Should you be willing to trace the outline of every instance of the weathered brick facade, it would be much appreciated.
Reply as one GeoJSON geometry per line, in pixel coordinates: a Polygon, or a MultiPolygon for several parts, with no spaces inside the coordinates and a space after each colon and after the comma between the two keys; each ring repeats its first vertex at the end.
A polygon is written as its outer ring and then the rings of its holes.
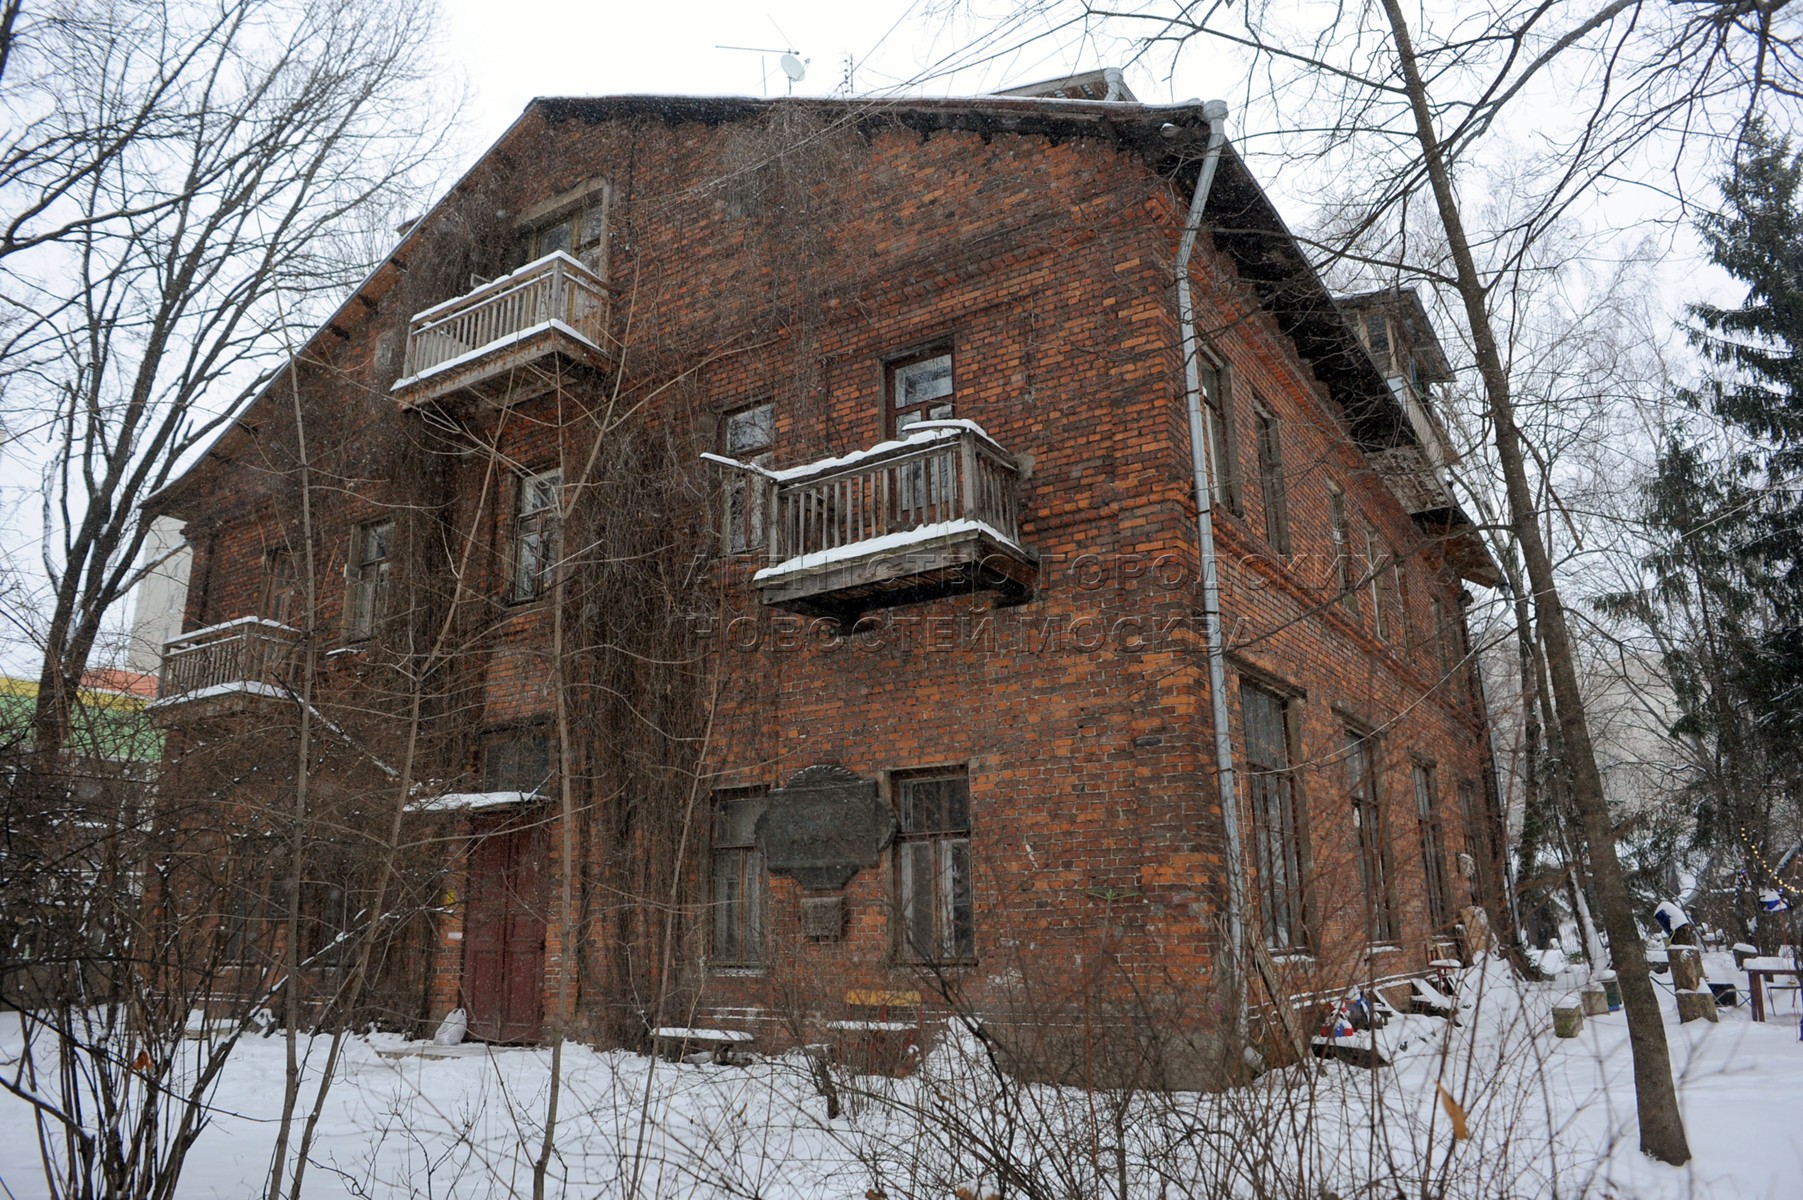
{"type": "MultiPolygon", "coordinates": [[[[817,1037],[821,1022],[961,1004],[1008,1031],[1020,1056],[1074,1053],[1048,1033],[1156,1016],[1181,1032],[1224,1027],[1242,983],[1256,1007],[1267,991],[1223,953],[1226,870],[1200,602],[1196,515],[1172,267],[1206,132],[1195,109],[1023,100],[898,103],[638,99],[539,101],[385,263],[205,463],[158,502],[184,518],[197,549],[187,627],[267,611],[270,551],[313,555],[315,655],[317,708],[383,764],[343,787],[385,812],[426,792],[480,793],[485,733],[548,730],[556,781],[524,808],[403,815],[414,844],[450,853],[412,1019],[430,1021],[466,999],[461,853],[471,821],[543,820],[544,1011],[618,1038],[644,1023],[749,1027],[774,1040],[817,1037]],[[1019,544],[1037,564],[1024,604],[970,588],[833,621],[761,605],[752,575],[768,557],[724,552],[720,495],[733,473],[697,460],[722,449],[722,413],[773,405],[772,464],[785,469],[889,439],[894,362],[949,352],[953,409],[1020,462],[1019,544]],[[756,795],[819,763],[871,780],[889,806],[915,772],[964,778],[968,798],[968,867],[941,868],[932,898],[904,901],[898,843],[843,887],[841,923],[804,936],[796,881],[777,876],[732,966],[710,961],[722,902],[710,878],[713,794],[756,795]],[[411,316],[517,264],[519,231],[605,201],[606,367],[562,365],[554,386],[521,402],[451,393],[405,406],[393,396],[411,316]],[[553,630],[553,591],[513,604],[522,478],[563,470],[565,623],[553,630]],[[367,643],[348,636],[346,573],[362,523],[390,518],[397,542],[382,626],[367,643]],[[903,903],[924,904],[970,940],[925,965],[903,944],[903,903]],[[565,845],[582,960],[560,1000],[565,845]],[[297,412],[308,432],[313,536],[300,525],[297,412]]],[[[1388,465],[1420,435],[1230,151],[1191,268],[1201,339],[1229,379],[1233,498],[1216,513],[1236,766],[1246,772],[1245,690],[1280,701],[1303,911],[1277,957],[1287,991],[1311,996],[1418,972],[1473,891],[1455,863],[1489,819],[1484,717],[1462,632],[1459,570],[1482,577],[1457,514],[1404,506],[1388,465]],[[1394,919],[1371,946],[1348,760],[1347,730],[1369,735],[1394,919]],[[1416,801],[1417,767],[1432,787],[1446,897],[1435,925],[1416,801]]],[[[1253,936],[1262,926],[1256,775],[1239,787],[1253,936]]],[[[175,738],[171,778],[197,778],[195,742],[232,746],[228,713],[209,739],[175,738]]]]}

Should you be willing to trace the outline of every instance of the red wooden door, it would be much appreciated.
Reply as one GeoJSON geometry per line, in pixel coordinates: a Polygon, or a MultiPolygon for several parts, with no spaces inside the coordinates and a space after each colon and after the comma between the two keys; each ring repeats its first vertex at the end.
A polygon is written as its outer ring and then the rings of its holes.
{"type": "Polygon", "coordinates": [[[542,830],[519,813],[476,819],[469,848],[465,916],[463,992],[470,1036],[498,1042],[533,1042],[541,1033],[546,928],[542,830]]]}

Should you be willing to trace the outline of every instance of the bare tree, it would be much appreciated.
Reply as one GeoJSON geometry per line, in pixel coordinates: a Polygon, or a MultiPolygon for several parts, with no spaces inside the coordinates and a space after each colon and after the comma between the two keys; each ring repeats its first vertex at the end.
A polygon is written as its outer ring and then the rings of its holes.
{"type": "Polygon", "coordinates": [[[37,764],[49,769],[67,735],[71,698],[110,608],[136,582],[145,529],[137,506],[266,383],[281,347],[280,326],[310,316],[314,296],[334,296],[366,269],[360,226],[388,220],[445,129],[444,114],[425,101],[422,45],[429,43],[431,10],[419,4],[377,10],[343,0],[229,0],[221,5],[78,5],[36,23],[15,20],[6,87],[9,110],[31,116],[0,165],[6,310],[0,317],[8,426],[15,441],[42,437],[45,596],[40,601],[43,662],[33,733],[37,764]],[[55,67],[55,103],[34,114],[33,93],[49,86],[35,75],[55,67]]]}
{"type": "MultiPolygon", "coordinates": [[[[1345,259],[1386,280],[1415,279],[1440,288],[1462,320],[1484,401],[1496,477],[1548,671],[1546,715],[1557,736],[1572,805],[1580,818],[1605,928],[1622,978],[1634,1051],[1643,1150],[1670,1163],[1688,1160],[1663,1032],[1591,742],[1571,629],[1546,525],[1546,496],[1535,480],[1544,467],[1523,419],[1508,338],[1537,245],[1596,200],[1601,185],[1625,173],[1647,175],[1668,155],[1680,192],[1688,185],[1685,154],[1699,137],[1730,129],[1763,97],[1795,98],[1800,71],[1798,26],[1788,4],[1708,3],[1675,7],[1625,0],[1570,6],[1510,2],[1474,16],[1460,9],[1421,12],[1414,28],[1397,1],[1296,9],[1197,3],[1113,3],[1082,0],[1071,23],[1052,19],[1040,27],[1133,39],[1136,53],[1169,62],[1199,41],[1245,62],[1248,104],[1277,121],[1275,162],[1306,173],[1340,168],[1362,185],[1336,218],[1341,237],[1318,247],[1324,260],[1345,259]],[[1469,181],[1506,156],[1511,170],[1507,186],[1477,203],[1469,181]],[[1524,120],[1536,126],[1537,145],[1525,149],[1515,137],[1524,120]]],[[[1025,6],[1038,22],[1054,3],[1025,6]]]]}

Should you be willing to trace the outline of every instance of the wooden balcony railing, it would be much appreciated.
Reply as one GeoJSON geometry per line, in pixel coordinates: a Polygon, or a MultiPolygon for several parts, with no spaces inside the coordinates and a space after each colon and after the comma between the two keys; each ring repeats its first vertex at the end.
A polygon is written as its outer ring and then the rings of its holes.
{"type": "Polygon", "coordinates": [[[185,634],[166,643],[158,690],[157,708],[208,698],[246,695],[280,698],[288,694],[282,685],[291,668],[298,637],[297,631],[273,621],[257,617],[245,617],[185,634]]]}
{"type": "Polygon", "coordinates": [[[601,279],[573,257],[559,250],[465,294],[416,314],[410,323],[403,377],[412,379],[491,346],[557,321],[597,347],[602,339],[606,309],[606,287],[601,279]]]}
{"type": "Polygon", "coordinates": [[[900,603],[961,585],[991,587],[1021,594],[1030,583],[1035,559],[1020,546],[1020,467],[1010,455],[969,421],[921,422],[900,439],[858,453],[769,474],[763,481],[772,563],[754,576],[767,601],[803,611],[851,610],[883,603],[900,603]]]}
{"type": "Polygon", "coordinates": [[[600,277],[573,257],[559,250],[465,294],[418,313],[410,321],[402,376],[393,390],[409,395],[438,392],[449,380],[460,386],[495,369],[516,366],[523,359],[570,347],[600,357],[606,329],[608,288],[600,277]]]}

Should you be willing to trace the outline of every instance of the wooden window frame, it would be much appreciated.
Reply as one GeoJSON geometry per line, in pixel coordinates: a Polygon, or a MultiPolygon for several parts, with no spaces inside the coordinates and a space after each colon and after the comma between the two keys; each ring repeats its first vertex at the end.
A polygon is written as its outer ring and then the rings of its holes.
{"type": "MultiPolygon", "coordinates": [[[[767,544],[769,514],[766,510],[766,490],[761,479],[734,469],[726,477],[722,502],[723,538],[726,554],[754,553],[767,544]]],[[[774,400],[764,399],[721,412],[719,427],[720,452],[725,456],[754,466],[769,467],[774,461],[775,427],[774,400]],[[735,435],[735,423],[759,413],[766,413],[767,432],[761,441],[739,441],[735,435]]]]}
{"type": "Polygon", "coordinates": [[[479,790],[485,793],[516,792],[529,797],[543,797],[549,793],[559,766],[554,739],[548,726],[540,723],[496,727],[485,731],[478,736],[478,759],[476,765],[479,790]],[[534,746],[533,754],[520,753],[513,769],[523,771],[533,760],[542,761],[543,771],[531,772],[539,777],[530,787],[520,785],[527,781],[524,773],[510,779],[498,775],[497,749],[534,746]]]}
{"type": "Polygon", "coordinates": [[[1411,783],[1414,794],[1418,835],[1422,859],[1430,932],[1437,935],[1451,926],[1453,918],[1452,899],[1446,867],[1444,827],[1439,807],[1436,765],[1431,761],[1417,757],[1411,761],[1411,783]]]}
{"type": "Polygon", "coordinates": [[[275,546],[265,551],[263,565],[263,592],[260,612],[265,618],[291,628],[299,628],[296,610],[303,600],[294,557],[286,546],[275,546]]]}
{"type": "Polygon", "coordinates": [[[1266,540],[1277,554],[1287,557],[1291,551],[1287,511],[1287,488],[1284,472],[1282,450],[1282,420],[1265,404],[1255,398],[1253,409],[1256,447],[1266,540]]]}
{"type": "Polygon", "coordinates": [[[1378,766],[1381,746],[1378,737],[1356,726],[1348,725],[1344,729],[1346,762],[1348,767],[1347,792],[1355,834],[1355,843],[1368,941],[1374,945],[1394,945],[1400,942],[1400,923],[1398,919],[1387,823],[1378,766]]]}
{"type": "Polygon", "coordinates": [[[895,772],[889,779],[899,827],[892,852],[894,882],[894,952],[898,961],[914,964],[967,966],[976,962],[975,913],[969,778],[967,769],[956,767],[895,772]],[[911,789],[919,785],[955,782],[961,795],[961,811],[950,811],[934,826],[913,807],[911,789]],[[923,914],[920,904],[920,886],[923,881],[930,890],[923,914]]]}
{"type": "Polygon", "coordinates": [[[1351,541],[1351,525],[1344,491],[1336,485],[1328,486],[1330,535],[1334,550],[1333,574],[1338,591],[1337,600],[1346,612],[1356,617],[1360,607],[1358,598],[1359,582],[1351,541]]]}
{"type": "Polygon", "coordinates": [[[577,197],[564,199],[545,213],[529,213],[523,223],[524,262],[535,261],[560,248],[605,280],[608,266],[608,229],[610,221],[611,189],[605,182],[599,182],[577,197]]]}
{"type": "Polygon", "coordinates": [[[1294,698],[1243,676],[1240,685],[1248,799],[1251,809],[1261,928],[1268,948],[1281,953],[1308,953],[1312,944],[1312,904],[1307,882],[1311,873],[1307,841],[1306,810],[1295,773],[1297,732],[1294,698]],[[1255,703],[1275,706],[1275,728],[1263,728],[1254,716],[1255,703]]]}
{"type": "Polygon", "coordinates": [[[890,358],[885,362],[884,381],[885,431],[889,437],[902,437],[909,426],[922,420],[950,419],[955,416],[958,396],[958,373],[957,358],[951,343],[938,343],[928,348],[890,358]],[[942,359],[949,376],[948,391],[906,404],[902,403],[904,380],[911,371],[937,365],[942,359]]]}
{"type": "Polygon", "coordinates": [[[754,835],[754,825],[768,805],[768,789],[760,786],[715,790],[711,805],[711,840],[708,882],[711,918],[709,938],[711,968],[761,968],[766,964],[768,929],[768,873],[754,835]],[[721,894],[730,883],[731,895],[721,894]],[[740,810],[729,814],[729,806],[740,810]]]}
{"type": "Polygon", "coordinates": [[[508,604],[527,604],[541,599],[551,590],[561,554],[561,535],[563,472],[560,468],[550,468],[517,476],[509,552],[508,604]],[[548,485],[550,501],[533,508],[526,508],[548,485]]]}
{"type": "Polygon", "coordinates": [[[1380,535],[1375,526],[1367,523],[1364,528],[1365,552],[1367,575],[1366,584],[1372,608],[1372,633],[1377,640],[1387,642],[1391,639],[1385,609],[1386,589],[1384,583],[1387,555],[1380,535]]]}
{"type": "Polygon", "coordinates": [[[391,516],[359,523],[353,531],[349,559],[346,570],[345,639],[348,643],[367,641],[375,636],[387,614],[393,567],[393,546],[396,523],[391,516]],[[382,553],[371,554],[371,546],[379,546],[382,553]]]}
{"type": "Polygon", "coordinates": [[[1198,376],[1203,392],[1204,452],[1208,466],[1211,504],[1238,516],[1244,515],[1240,492],[1234,419],[1233,374],[1226,360],[1198,351],[1198,376]]]}

